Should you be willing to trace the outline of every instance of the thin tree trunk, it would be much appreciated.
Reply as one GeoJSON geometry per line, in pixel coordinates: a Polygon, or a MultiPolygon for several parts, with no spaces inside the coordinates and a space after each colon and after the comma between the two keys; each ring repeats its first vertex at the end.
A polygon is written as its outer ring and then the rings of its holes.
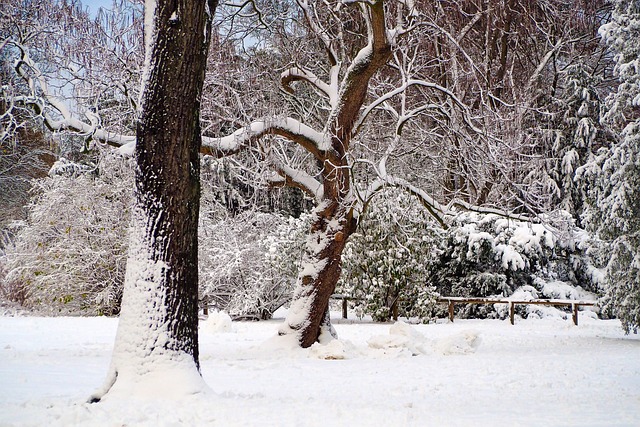
{"type": "Polygon", "coordinates": [[[154,2],[145,4],[146,23],[154,23],[144,28],[147,41],[145,83],[141,106],[141,113],[137,127],[135,204],[130,234],[130,245],[122,306],[110,372],[105,387],[93,397],[92,401],[99,401],[107,392],[111,394],[118,390],[125,394],[179,395],[201,391],[206,387],[199,373],[198,348],[198,249],[197,234],[199,203],[199,152],[201,141],[199,121],[200,99],[204,77],[211,27],[211,17],[217,4],[215,0],[204,2],[193,0],[157,0],[155,10],[150,10],[154,2]]]}

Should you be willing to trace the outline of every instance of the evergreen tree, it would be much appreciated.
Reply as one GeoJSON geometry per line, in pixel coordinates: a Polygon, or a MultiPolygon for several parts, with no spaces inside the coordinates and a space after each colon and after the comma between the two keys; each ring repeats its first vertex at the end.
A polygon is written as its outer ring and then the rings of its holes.
{"type": "Polygon", "coordinates": [[[606,282],[605,309],[620,318],[625,330],[637,332],[640,325],[640,197],[640,100],[640,0],[615,0],[612,21],[601,27],[600,34],[614,55],[615,65],[614,72],[620,83],[618,91],[609,98],[604,119],[620,136],[610,149],[601,149],[590,164],[586,165],[579,173],[585,184],[587,206],[583,217],[585,225],[602,240],[609,254],[606,270],[606,282]]]}
{"type": "Polygon", "coordinates": [[[601,82],[602,78],[587,71],[584,64],[576,64],[567,70],[567,79],[565,112],[559,132],[552,149],[552,155],[556,160],[553,175],[560,188],[560,194],[559,207],[578,217],[582,209],[582,199],[574,179],[577,168],[586,163],[597,146],[596,140],[598,136],[602,137],[599,124],[600,100],[596,89],[601,82]]]}

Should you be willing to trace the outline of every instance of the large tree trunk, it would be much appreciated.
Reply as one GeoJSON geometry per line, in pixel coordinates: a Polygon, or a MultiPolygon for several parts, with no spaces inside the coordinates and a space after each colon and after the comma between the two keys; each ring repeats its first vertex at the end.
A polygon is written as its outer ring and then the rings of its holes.
{"type": "Polygon", "coordinates": [[[202,391],[205,386],[199,372],[198,349],[198,249],[197,234],[199,203],[199,151],[201,143],[199,120],[200,98],[204,77],[212,17],[217,1],[179,0],[157,0],[155,11],[151,9],[154,2],[147,2],[145,9],[146,19],[145,35],[147,42],[145,82],[137,131],[136,160],[136,196],[130,235],[130,246],[121,312],[109,376],[105,387],[93,397],[93,402],[101,399],[105,393],[177,395],[202,391]]]}

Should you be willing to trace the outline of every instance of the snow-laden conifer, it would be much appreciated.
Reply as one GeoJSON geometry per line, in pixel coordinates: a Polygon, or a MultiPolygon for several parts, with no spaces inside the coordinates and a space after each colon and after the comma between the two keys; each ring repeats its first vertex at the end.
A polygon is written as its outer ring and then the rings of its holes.
{"type": "Polygon", "coordinates": [[[601,251],[598,255],[607,263],[605,307],[611,313],[619,317],[626,331],[637,331],[640,326],[640,197],[640,98],[640,3],[636,0],[616,0],[611,21],[600,28],[600,35],[609,48],[615,59],[614,73],[619,79],[618,91],[609,97],[604,119],[620,137],[611,147],[600,150],[590,163],[581,168],[579,176],[583,183],[587,206],[584,216],[584,222],[596,235],[601,245],[601,251]]]}

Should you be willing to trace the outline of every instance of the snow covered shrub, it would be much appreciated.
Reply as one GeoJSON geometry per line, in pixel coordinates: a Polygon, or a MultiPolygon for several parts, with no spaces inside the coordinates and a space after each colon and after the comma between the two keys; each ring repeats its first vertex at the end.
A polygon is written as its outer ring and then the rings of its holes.
{"type": "MultiPolygon", "coordinates": [[[[567,298],[574,299],[593,298],[592,293],[598,291],[597,278],[580,245],[581,235],[572,229],[564,236],[560,236],[559,230],[547,225],[517,221],[490,214],[463,213],[457,217],[446,233],[441,255],[429,268],[427,280],[442,295],[472,297],[499,297],[512,296],[516,291],[521,298],[567,298]]],[[[491,307],[480,305],[470,305],[465,315],[486,316],[491,307]]],[[[569,221],[570,215],[566,214],[569,221]]]]}
{"type": "Polygon", "coordinates": [[[67,162],[59,163],[53,167],[51,177],[34,181],[34,195],[30,203],[28,219],[22,228],[16,234],[14,246],[7,251],[7,276],[4,283],[24,292],[24,305],[47,314],[116,314],[119,310],[125,268],[130,201],[132,196],[132,169],[130,160],[110,154],[104,154],[97,165],[88,170],[86,166],[74,166],[67,162]]]}
{"type": "MultiPolygon", "coordinates": [[[[62,159],[52,167],[50,177],[35,182],[34,195],[30,205],[28,219],[15,233],[14,243],[7,252],[6,263],[7,276],[2,281],[2,292],[6,297],[45,314],[118,314],[127,258],[129,216],[133,185],[131,161],[105,152],[97,165],[87,166],[62,159]]],[[[235,216],[230,216],[228,211],[239,210],[237,202],[230,208],[228,202],[241,196],[221,192],[218,180],[208,180],[206,174],[203,180],[200,220],[200,291],[203,302],[215,305],[238,316],[247,315],[266,319],[289,299],[298,268],[295,261],[301,252],[307,226],[304,220],[288,218],[277,214],[246,210],[235,216]]]]}
{"type": "Polygon", "coordinates": [[[246,211],[235,216],[212,222],[208,222],[202,217],[199,228],[199,261],[201,298],[206,305],[212,305],[233,315],[254,315],[260,317],[260,310],[266,311],[260,296],[260,288],[265,285],[262,266],[264,254],[259,244],[262,234],[273,228],[276,220],[272,215],[256,213],[255,211],[246,211]]]}
{"type": "MultiPolygon", "coordinates": [[[[28,220],[12,232],[12,244],[8,245],[5,264],[6,277],[0,277],[1,292],[4,297],[45,314],[117,314],[119,310],[127,255],[130,204],[132,199],[133,179],[131,160],[104,152],[97,165],[78,164],[62,159],[51,168],[50,177],[35,182],[28,220]]],[[[225,193],[219,188],[220,180],[212,180],[206,173],[203,180],[199,231],[200,237],[200,293],[204,303],[215,305],[236,315],[269,318],[276,309],[288,302],[297,273],[297,263],[308,227],[307,220],[290,218],[277,214],[240,209],[239,194],[225,193]],[[230,216],[228,211],[241,211],[237,216],[230,216]]],[[[228,184],[225,191],[233,191],[228,184]]]]}
{"type": "Polygon", "coordinates": [[[360,315],[369,314],[375,321],[386,321],[400,316],[426,319],[430,317],[435,301],[436,295],[433,288],[425,283],[428,266],[438,253],[437,243],[441,232],[428,217],[427,213],[415,198],[406,194],[394,191],[385,197],[380,196],[373,200],[365,217],[361,220],[357,232],[352,235],[343,254],[344,276],[336,291],[354,299],[354,304],[360,315]]]}
{"type": "Polygon", "coordinates": [[[266,320],[280,307],[289,301],[296,278],[298,266],[297,260],[302,252],[304,233],[308,227],[304,218],[300,219],[288,218],[278,214],[258,212],[251,210],[216,221],[207,221],[206,217],[201,220],[199,243],[201,298],[206,305],[211,305],[236,317],[252,317],[266,320]]]}
{"type": "Polygon", "coordinates": [[[5,280],[7,273],[5,263],[6,263],[6,259],[0,255],[0,302],[7,300],[15,300],[19,299],[14,297],[13,298],[9,297],[10,292],[10,288],[9,284],[5,280]]]}
{"type": "Polygon", "coordinates": [[[26,298],[25,289],[23,285],[14,279],[10,280],[7,278],[8,272],[8,260],[6,255],[6,251],[10,251],[14,246],[14,237],[11,230],[18,229],[22,226],[22,221],[13,221],[6,229],[2,230],[3,245],[0,251],[0,305],[22,305],[26,298]]]}

